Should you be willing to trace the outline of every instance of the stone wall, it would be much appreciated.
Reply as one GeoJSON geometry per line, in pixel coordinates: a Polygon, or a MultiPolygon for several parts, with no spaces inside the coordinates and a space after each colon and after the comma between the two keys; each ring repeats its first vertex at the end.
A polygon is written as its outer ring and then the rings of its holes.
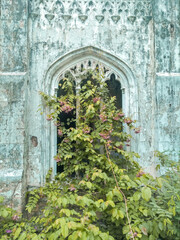
{"type": "Polygon", "coordinates": [[[155,89],[155,118],[156,122],[155,127],[155,144],[156,148],[160,151],[167,151],[172,159],[178,160],[180,156],[180,117],[180,71],[180,5],[180,1],[160,0],[156,1],[154,0],[153,5],[155,40],[155,64],[156,68],[155,89]]]}
{"type": "Polygon", "coordinates": [[[26,183],[26,180],[24,176],[25,163],[28,159],[25,159],[25,147],[26,125],[25,121],[26,103],[26,91],[28,62],[27,51],[28,53],[27,42],[27,21],[28,23],[27,1],[23,0],[1,0],[0,3],[0,194],[5,195],[11,205],[12,206],[21,209],[23,197],[22,198],[26,183]]]}
{"type": "MultiPolygon", "coordinates": [[[[1,111],[0,140],[0,180],[3,193],[11,199],[13,194],[21,206],[21,197],[24,190],[43,185],[46,173],[53,161],[52,157],[55,152],[55,145],[56,137],[52,126],[48,126],[44,117],[37,112],[38,106],[42,102],[38,92],[54,88],[51,84],[51,79],[47,75],[56,62],[61,62],[57,70],[57,75],[70,66],[73,61],[78,61],[75,53],[81,52],[80,58],[91,56],[93,51],[99,54],[99,61],[107,64],[116,70],[125,74],[123,67],[117,65],[119,60],[131,70],[134,79],[125,90],[124,101],[128,101],[127,106],[131,106],[130,101],[138,108],[133,110],[129,107],[123,110],[129,113],[132,118],[136,118],[141,129],[141,133],[137,136],[133,135],[131,150],[137,151],[142,157],[140,161],[153,174],[155,161],[154,150],[170,151],[172,158],[177,160],[178,156],[180,140],[179,136],[180,116],[179,92],[180,78],[180,2],[176,0],[131,0],[127,1],[119,0],[115,1],[101,0],[13,0],[1,0],[0,41],[0,107],[1,111]],[[72,58],[65,62],[66,56],[72,56],[72,58]],[[83,54],[82,49],[90,49],[83,54]],[[127,97],[128,90],[130,95],[127,97]]],[[[127,73],[127,83],[129,77],[127,73]]]]}

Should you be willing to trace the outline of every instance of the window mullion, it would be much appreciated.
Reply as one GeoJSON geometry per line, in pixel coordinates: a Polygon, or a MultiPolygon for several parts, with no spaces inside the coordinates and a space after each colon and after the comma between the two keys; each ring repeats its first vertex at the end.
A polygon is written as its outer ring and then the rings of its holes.
{"type": "Polygon", "coordinates": [[[79,121],[78,118],[79,120],[80,108],[80,94],[79,96],[80,92],[80,88],[81,90],[80,85],[80,79],[75,80],[77,81],[76,86],[76,128],[79,122],[79,121]]]}

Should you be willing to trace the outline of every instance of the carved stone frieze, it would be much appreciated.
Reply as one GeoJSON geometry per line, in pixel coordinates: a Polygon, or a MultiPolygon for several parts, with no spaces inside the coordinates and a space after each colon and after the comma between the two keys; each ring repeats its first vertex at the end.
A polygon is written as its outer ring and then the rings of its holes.
{"type": "Polygon", "coordinates": [[[53,22],[57,22],[63,19],[67,23],[71,18],[71,22],[74,19],[78,20],[82,23],[86,23],[87,19],[93,16],[95,20],[100,24],[103,20],[110,19],[114,24],[118,24],[122,19],[126,19],[132,25],[137,19],[141,18],[141,20],[148,24],[150,20],[152,15],[151,2],[150,0],[130,0],[126,1],[122,0],[111,1],[109,0],[105,1],[101,0],[68,0],[70,1],[64,0],[30,0],[30,15],[33,21],[37,21],[39,19],[43,25],[46,25],[46,20],[44,23],[44,18],[47,18],[48,22],[55,26],[53,22]],[[39,18],[36,17],[38,14],[39,18]]]}

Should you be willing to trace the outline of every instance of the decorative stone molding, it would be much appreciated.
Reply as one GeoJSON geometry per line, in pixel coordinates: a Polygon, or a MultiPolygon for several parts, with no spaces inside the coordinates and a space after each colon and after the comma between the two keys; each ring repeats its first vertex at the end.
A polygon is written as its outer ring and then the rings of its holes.
{"type": "Polygon", "coordinates": [[[62,15],[62,17],[66,23],[71,19],[71,15],[62,15]]]}
{"type": "Polygon", "coordinates": [[[112,15],[114,16],[111,16],[111,20],[112,19],[114,23],[116,23],[120,20],[120,16],[116,15],[112,15]]]}
{"type": "Polygon", "coordinates": [[[98,22],[101,23],[103,21],[104,17],[103,15],[96,15],[95,17],[98,22]]]}
{"type": "MultiPolygon", "coordinates": [[[[137,18],[139,18],[147,24],[149,23],[148,18],[152,16],[151,1],[149,0],[133,0],[129,1],[121,0],[112,1],[108,0],[107,1],[97,0],[68,0],[70,1],[64,0],[30,0],[30,12],[35,14],[35,13],[39,15],[39,19],[43,22],[44,15],[47,19],[48,16],[48,21],[53,21],[57,22],[62,17],[66,23],[70,21],[68,20],[79,19],[84,24],[90,16],[95,18],[99,23],[106,19],[111,19],[114,24],[117,24],[122,19],[127,19],[132,25],[137,18]]],[[[32,13],[30,16],[33,18],[32,13]]]]}
{"type": "Polygon", "coordinates": [[[128,19],[132,24],[135,22],[136,18],[135,16],[129,16],[128,19]]]}
{"type": "Polygon", "coordinates": [[[79,15],[78,17],[81,21],[83,23],[87,20],[88,16],[86,15],[79,15]]]}

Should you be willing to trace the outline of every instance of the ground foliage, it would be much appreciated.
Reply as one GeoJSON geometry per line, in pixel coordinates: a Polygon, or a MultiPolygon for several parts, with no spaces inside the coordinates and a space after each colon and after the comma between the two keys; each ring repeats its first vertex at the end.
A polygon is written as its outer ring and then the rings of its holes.
{"type": "MultiPolygon", "coordinates": [[[[139,129],[133,126],[135,122],[130,118],[125,116],[123,112],[115,107],[115,98],[110,96],[100,71],[95,72],[89,71],[84,75],[80,76],[84,82],[77,96],[74,92],[74,81],[69,76],[60,83],[66,94],[59,97],[51,96],[41,93],[45,107],[49,112],[46,120],[56,125],[58,129],[58,134],[61,140],[58,146],[58,152],[54,159],[57,163],[63,167],[63,172],[52,178],[52,168],[46,178],[46,185],[30,192],[26,211],[33,214],[25,219],[9,208],[5,208],[1,197],[0,216],[1,220],[0,239],[17,239],[21,240],[28,239],[44,239],[53,240],[57,239],[68,240],[103,240],[140,239],[144,240],[169,239],[180,239],[179,222],[180,204],[179,200],[180,180],[178,163],[169,162],[166,174],[158,178],[154,178],[143,170],[137,162],[138,154],[126,150],[131,142],[130,132],[139,133],[139,129]],[[62,112],[75,114],[76,118],[69,119],[69,128],[65,126],[59,117],[62,112]],[[42,209],[38,209],[38,203],[44,202],[42,209]]],[[[158,152],[160,159],[163,165],[162,156],[158,152]]]]}

